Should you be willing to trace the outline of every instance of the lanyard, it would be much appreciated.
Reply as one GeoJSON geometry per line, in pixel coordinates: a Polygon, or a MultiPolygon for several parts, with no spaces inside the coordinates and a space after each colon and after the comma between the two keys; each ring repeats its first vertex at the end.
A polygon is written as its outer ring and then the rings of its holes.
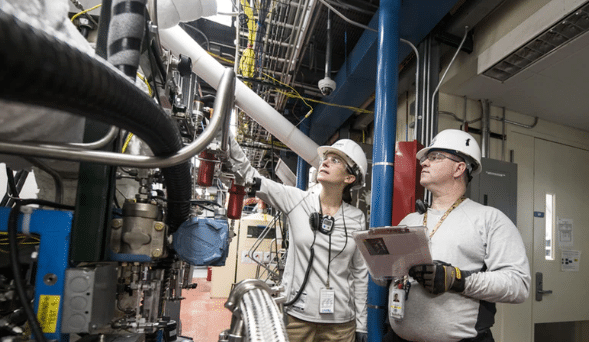
{"type": "MultiPolygon", "coordinates": [[[[467,198],[463,197],[460,197],[460,198],[456,200],[452,206],[446,211],[437,223],[433,230],[432,231],[429,235],[430,239],[431,239],[443,222],[452,211],[461,203],[467,198]]],[[[426,228],[427,226],[427,216],[428,212],[426,211],[424,215],[424,219],[423,224],[426,228]]]]}

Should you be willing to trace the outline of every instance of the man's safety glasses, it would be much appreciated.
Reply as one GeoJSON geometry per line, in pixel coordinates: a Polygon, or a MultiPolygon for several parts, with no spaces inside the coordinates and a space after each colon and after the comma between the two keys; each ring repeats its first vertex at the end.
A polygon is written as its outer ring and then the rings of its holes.
{"type": "Polygon", "coordinates": [[[456,162],[463,162],[465,161],[461,158],[457,156],[451,155],[446,155],[440,152],[439,152],[433,151],[435,152],[431,152],[426,155],[421,157],[420,162],[420,163],[424,163],[426,159],[432,162],[436,161],[440,161],[444,159],[449,159],[456,162]]]}

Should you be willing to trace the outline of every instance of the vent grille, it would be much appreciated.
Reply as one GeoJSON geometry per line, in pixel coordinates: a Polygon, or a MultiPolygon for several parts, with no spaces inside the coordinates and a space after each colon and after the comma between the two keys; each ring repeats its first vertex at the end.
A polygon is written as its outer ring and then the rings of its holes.
{"type": "Polygon", "coordinates": [[[530,66],[536,62],[589,30],[589,4],[586,4],[538,35],[526,44],[494,65],[483,73],[484,75],[503,82],[530,66]]]}

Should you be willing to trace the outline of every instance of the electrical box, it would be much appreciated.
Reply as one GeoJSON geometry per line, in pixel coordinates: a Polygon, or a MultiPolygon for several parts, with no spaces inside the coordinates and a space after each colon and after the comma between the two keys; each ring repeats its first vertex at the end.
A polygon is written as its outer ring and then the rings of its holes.
{"type": "Polygon", "coordinates": [[[474,176],[466,193],[467,197],[479,203],[499,209],[517,225],[517,164],[503,161],[486,158],[482,158],[482,172],[474,176]]]}
{"type": "Polygon", "coordinates": [[[280,249],[282,246],[282,238],[280,235],[280,226],[278,225],[270,230],[264,238],[260,240],[262,227],[267,227],[272,221],[274,217],[270,215],[259,213],[246,215],[236,222],[235,231],[236,235],[231,242],[229,254],[225,267],[212,267],[211,294],[211,298],[226,298],[228,297],[233,285],[238,283],[242,280],[256,278],[258,273],[262,274],[265,270],[258,265],[256,261],[266,265],[271,268],[275,267],[275,261],[274,259],[277,255],[276,247],[280,249]],[[251,249],[253,254],[249,255],[251,249]]]}

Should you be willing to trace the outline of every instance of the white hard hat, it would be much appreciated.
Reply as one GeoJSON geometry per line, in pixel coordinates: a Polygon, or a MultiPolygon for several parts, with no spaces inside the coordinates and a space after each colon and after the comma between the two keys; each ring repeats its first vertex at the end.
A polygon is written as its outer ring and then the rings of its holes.
{"type": "Polygon", "coordinates": [[[424,148],[417,152],[416,157],[419,160],[431,150],[444,150],[464,158],[470,171],[470,175],[475,175],[481,172],[481,150],[476,140],[468,133],[461,130],[453,129],[447,129],[437,134],[428,147],[424,148]]]}
{"type": "Polygon", "coordinates": [[[340,139],[330,146],[320,146],[317,150],[319,156],[323,158],[328,153],[334,153],[344,158],[345,162],[353,169],[356,180],[353,184],[352,189],[361,189],[365,184],[365,180],[367,169],[367,160],[364,152],[360,146],[355,142],[349,139],[340,139]]]}

